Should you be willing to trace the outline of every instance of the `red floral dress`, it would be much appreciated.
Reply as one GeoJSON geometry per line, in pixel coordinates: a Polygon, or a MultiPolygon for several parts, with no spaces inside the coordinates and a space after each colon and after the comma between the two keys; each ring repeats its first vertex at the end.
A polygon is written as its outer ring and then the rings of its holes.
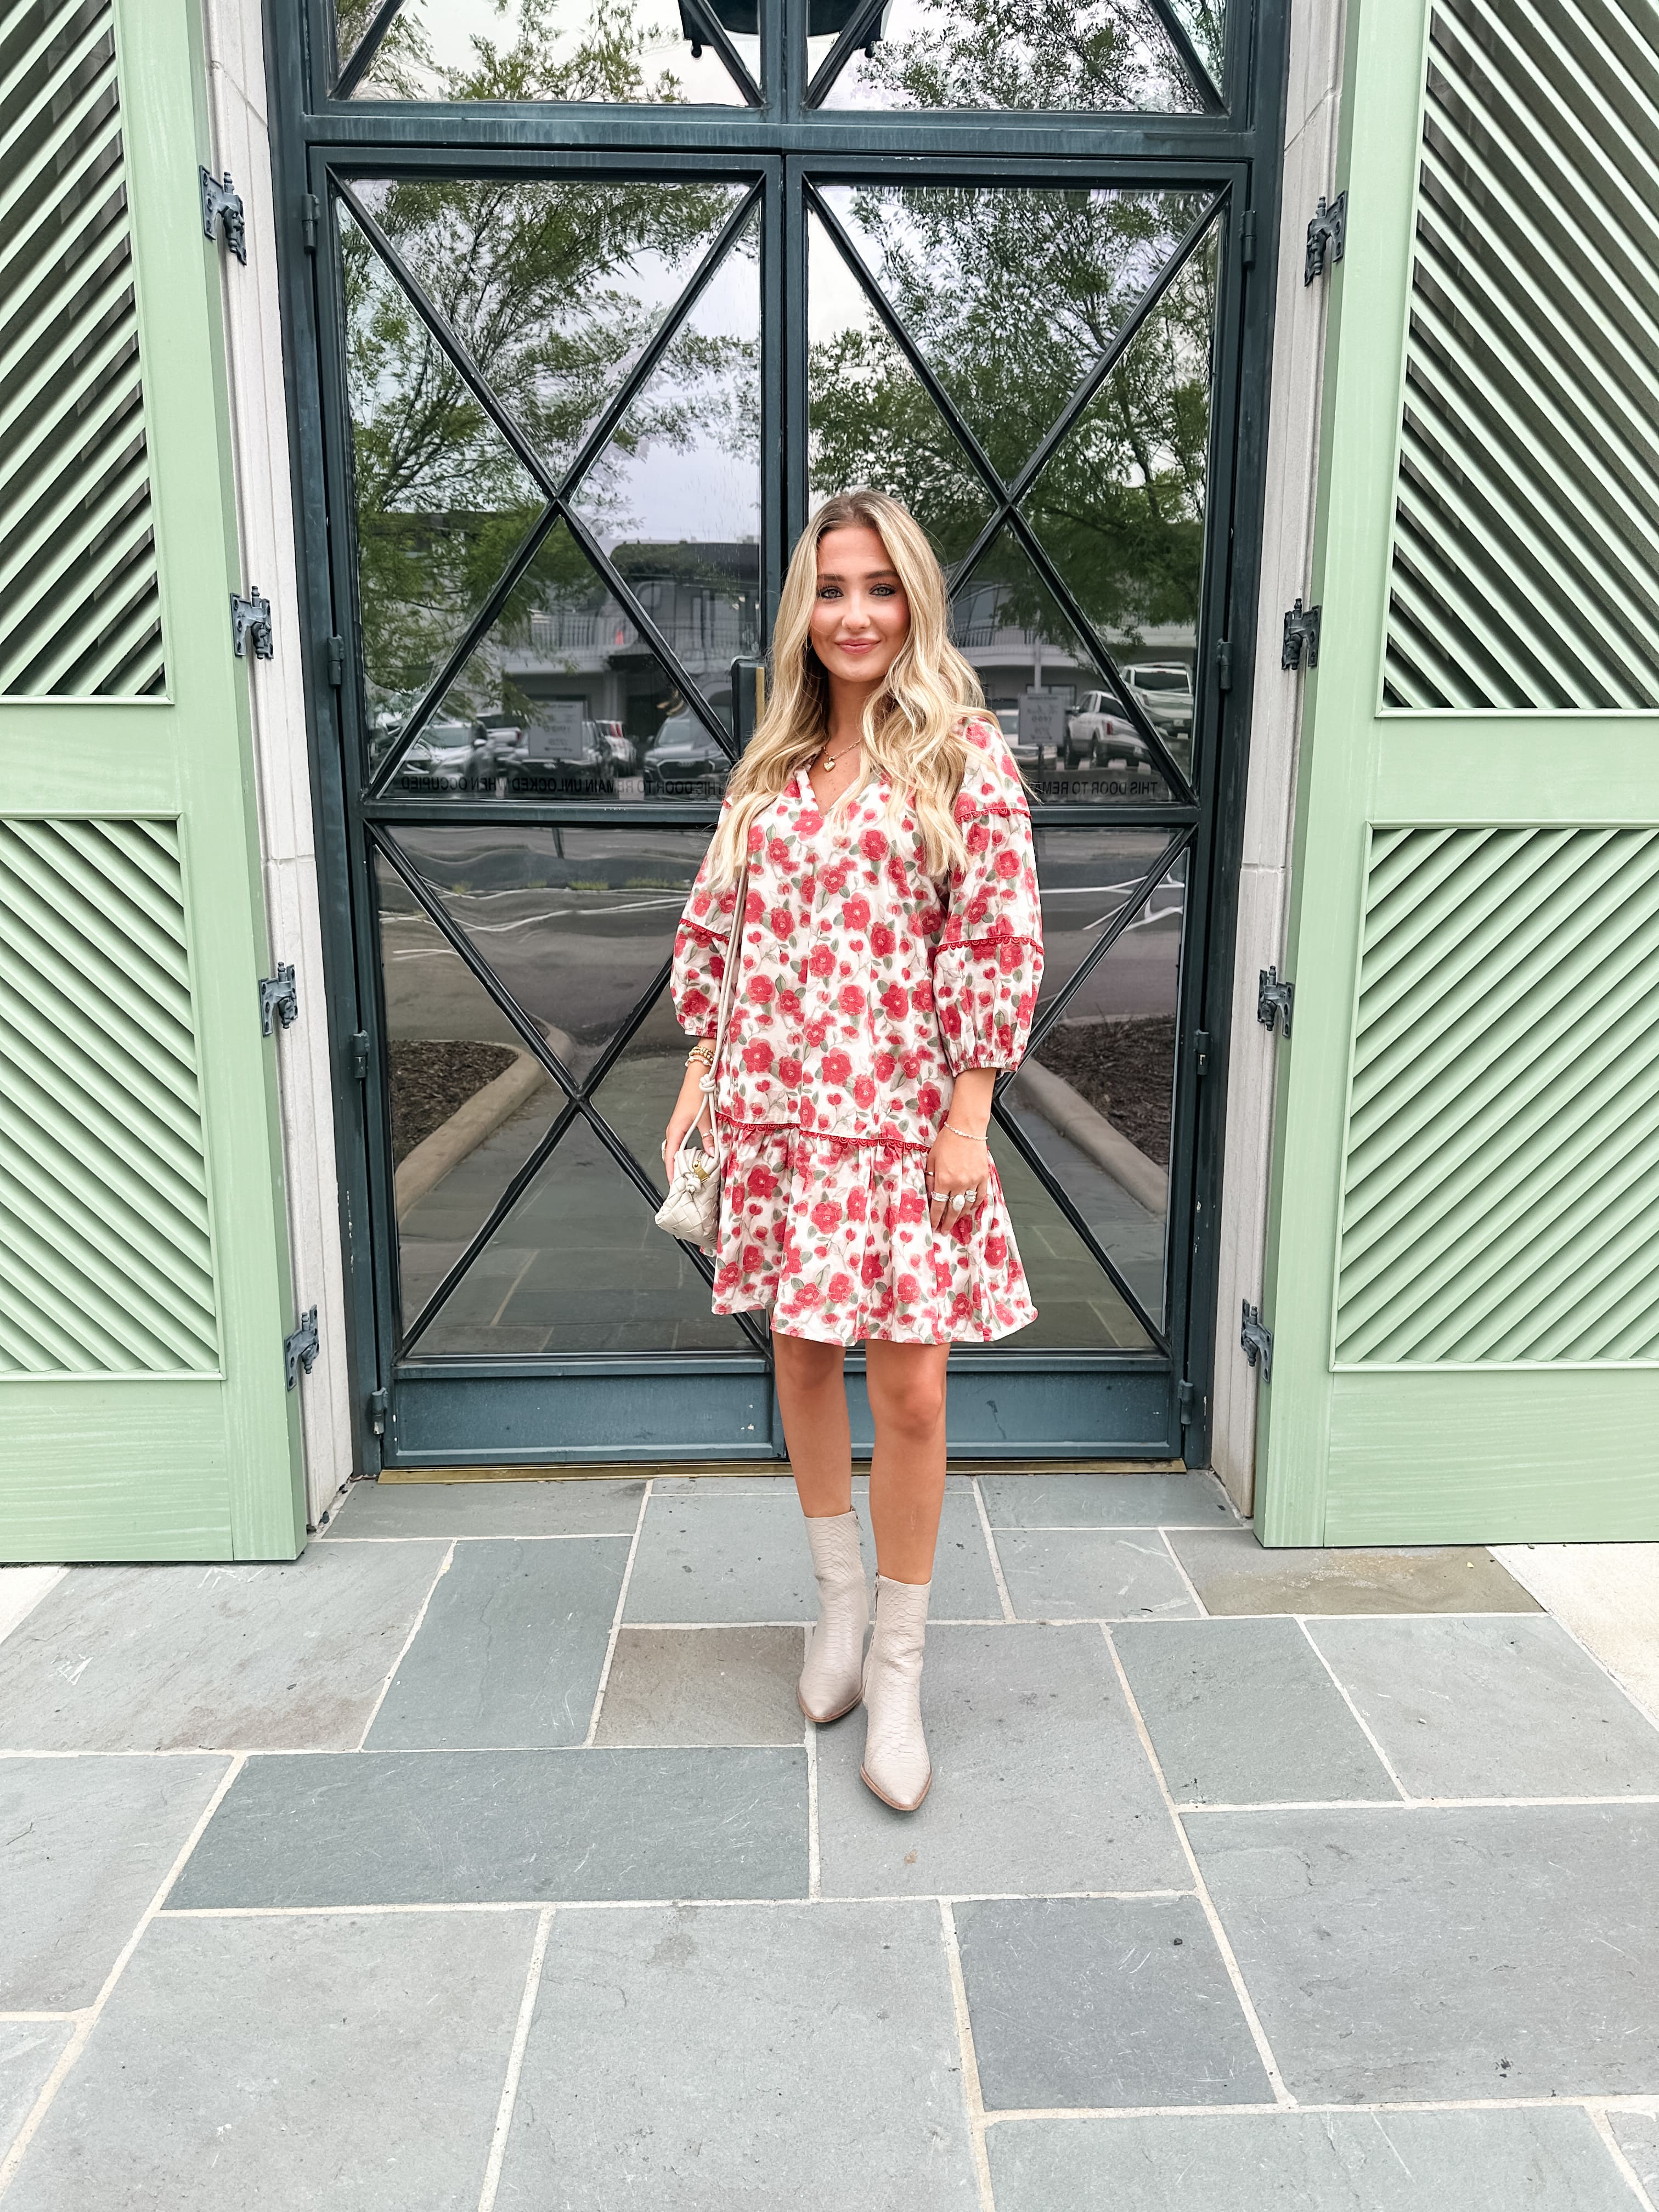
{"type": "MultiPolygon", "coordinates": [[[[717,1313],[766,1309],[783,1333],[830,1343],[990,1341],[1036,1318],[994,1166],[988,1168],[988,1199],[950,1230],[932,1230],[923,1177],[928,1152],[943,1122],[955,1073],[1017,1066],[1025,1045],[1042,975],[1041,920],[1029,810],[1018,772],[994,724],[964,724],[969,763],[955,811],[969,844],[969,865],[943,882],[927,874],[921,837],[908,807],[889,817],[887,783],[876,781],[828,820],[817,809],[805,770],[751,826],[741,963],[714,1092],[722,1153],[722,1208],[713,1305],[717,1313]]],[[[714,1031],[735,892],[706,888],[704,862],[678,930],[671,987],[678,1020],[695,1036],[714,1031]]]]}

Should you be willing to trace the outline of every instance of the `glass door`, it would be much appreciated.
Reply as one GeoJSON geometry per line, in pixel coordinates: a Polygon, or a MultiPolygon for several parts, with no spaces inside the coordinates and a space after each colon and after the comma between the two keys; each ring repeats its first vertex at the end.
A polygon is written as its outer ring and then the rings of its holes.
{"type": "Polygon", "coordinates": [[[412,3],[338,15],[333,81],[306,125],[317,244],[314,299],[351,965],[363,1029],[362,1263],[388,1459],[426,1462],[779,1455],[763,1316],[713,1316],[706,1262],[656,1231],[661,1129],[684,1059],[665,984],[676,921],[748,726],[787,545],[817,497],[872,483],[908,500],[946,566],[956,632],[1026,776],[1036,824],[1048,965],[1030,1056],[998,1097],[996,1152],[1041,1316],[1021,1335],[953,1360],[953,1448],[987,1455],[1178,1452],[1194,1401],[1194,1227],[1215,1191],[1200,1157],[1200,1065],[1224,726],[1215,653],[1237,594],[1235,457],[1245,291],[1240,248],[1249,180],[1220,86],[1238,72],[1218,14],[1168,4],[1030,9],[1030,34],[1008,40],[986,5],[819,3],[787,15],[702,0],[608,46],[620,13],[527,1],[471,19],[412,3]],[[1139,138],[1186,131],[1181,154],[1079,152],[1067,111],[1082,106],[1139,138]],[[1099,17],[1086,65],[1056,60],[1060,18],[1099,17]]]}

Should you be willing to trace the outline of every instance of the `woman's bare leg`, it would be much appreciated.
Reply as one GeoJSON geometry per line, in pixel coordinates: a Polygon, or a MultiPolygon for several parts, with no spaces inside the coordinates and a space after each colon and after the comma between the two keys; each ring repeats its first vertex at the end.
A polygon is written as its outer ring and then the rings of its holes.
{"type": "Polygon", "coordinates": [[[890,1581],[923,1584],[931,1581],[945,1480],[946,1446],[946,1367],[950,1346],[902,1345],[872,1340],[866,1345],[866,1378],[875,1429],[870,1497],[879,1574],[890,1581]]]}
{"type": "Polygon", "coordinates": [[[820,1725],[837,1719],[858,1703],[862,1692],[864,1638],[868,1619],[868,1595],[857,1519],[852,1510],[849,1428],[844,1385],[842,1347],[774,1333],[776,1387],[811,1555],[818,1599],[818,1620],[811,1635],[797,1695],[807,1717],[820,1725]]]}
{"type": "Polygon", "coordinates": [[[773,1331],[775,1382],[793,1469],[804,1514],[811,1519],[848,1513],[852,1507],[850,1437],[843,1376],[843,1347],[773,1331]]]}

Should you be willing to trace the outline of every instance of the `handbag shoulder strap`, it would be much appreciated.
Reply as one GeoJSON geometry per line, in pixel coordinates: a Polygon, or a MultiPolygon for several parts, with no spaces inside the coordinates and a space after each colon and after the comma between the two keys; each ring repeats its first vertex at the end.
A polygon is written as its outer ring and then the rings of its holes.
{"type": "Polygon", "coordinates": [[[719,1151],[714,1103],[714,1085],[723,1048],[741,956],[741,938],[746,903],[748,870],[746,862],[739,870],[735,884],[735,902],[718,1004],[714,1057],[701,1083],[708,1121],[708,1152],[718,1161],[719,1151]]]}
{"type": "Polygon", "coordinates": [[[735,909],[728,941],[718,1008],[714,1062],[710,1073],[717,1067],[723,1046],[741,957],[741,940],[746,902],[748,870],[746,863],[739,871],[735,882],[735,909]]]}

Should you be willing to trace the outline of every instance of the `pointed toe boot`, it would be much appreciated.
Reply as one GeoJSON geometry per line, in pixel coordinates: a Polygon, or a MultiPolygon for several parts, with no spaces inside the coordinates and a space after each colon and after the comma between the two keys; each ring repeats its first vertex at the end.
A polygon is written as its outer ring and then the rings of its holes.
{"type": "Polygon", "coordinates": [[[893,1582],[878,1574],[874,1628],[864,1674],[863,1693],[866,1711],[866,1739],[860,1778],[874,1794],[896,1810],[910,1813],[921,1805],[932,1783],[931,1765],[922,1726],[920,1694],[930,1585],[893,1582]]]}
{"type": "Polygon", "coordinates": [[[839,1516],[806,1518],[806,1526],[818,1593],[819,1612],[798,1687],[798,1701],[809,1719],[821,1725],[839,1719],[858,1704],[861,1696],[864,1638],[869,1614],[868,1591],[861,1556],[860,1527],[855,1511],[839,1516]]]}

